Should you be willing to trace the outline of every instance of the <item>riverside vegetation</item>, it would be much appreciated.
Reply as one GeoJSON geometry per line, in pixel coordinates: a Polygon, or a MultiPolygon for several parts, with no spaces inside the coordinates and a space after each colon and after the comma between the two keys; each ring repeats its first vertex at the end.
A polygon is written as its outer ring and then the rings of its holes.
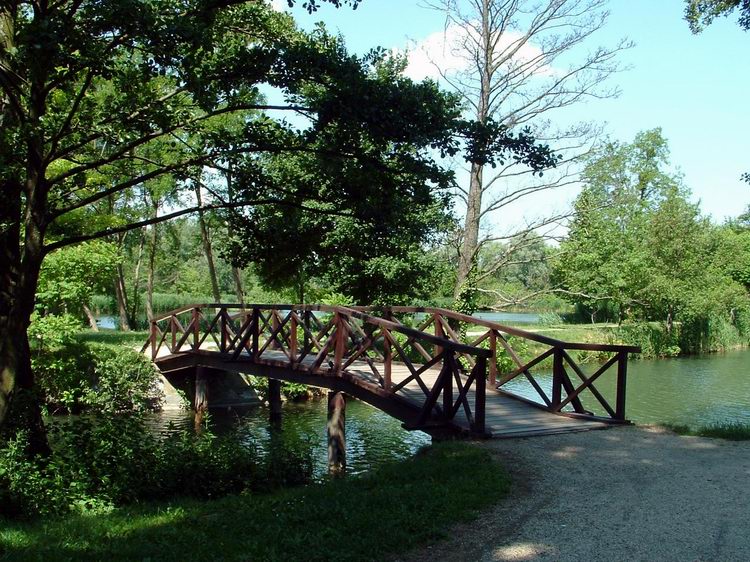
{"type": "MultiPolygon", "coordinates": [[[[539,331],[559,339],[637,344],[649,358],[720,350],[747,344],[750,337],[750,211],[720,225],[705,218],[669,162],[668,144],[658,128],[641,133],[631,142],[607,141],[595,146],[583,162],[582,187],[568,235],[554,246],[532,228],[518,236],[482,241],[472,259],[456,254],[463,236],[447,193],[454,185],[454,174],[433,156],[461,158],[475,171],[494,164],[522,167],[530,177],[551,169],[561,160],[552,147],[537,143],[530,128],[509,129],[489,119],[465,119],[459,98],[430,81],[414,82],[405,77],[406,59],[378,50],[356,57],[321,25],[309,33],[264,2],[210,3],[186,14],[162,0],[104,3],[61,0],[40,8],[23,0],[0,7],[0,190],[0,556],[5,558],[140,559],[162,544],[157,558],[216,557],[217,536],[225,557],[378,559],[439,536],[448,527],[503,497],[509,486],[504,472],[486,453],[466,445],[446,444],[361,477],[313,484],[310,454],[280,447],[261,452],[237,434],[217,435],[210,428],[158,437],[145,424],[143,414],[158,406],[160,396],[153,366],[137,352],[150,316],[196,301],[297,302],[438,305],[465,311],[513,306],[546,311],[539,331]],[[96,316],[112,315],[121,332],[97,332],[96,316]],[[269,85],[279,90],[286,104],[272,107],[260,92],[269,85]],[[278,114],[301,114],[309,126],[298,127],[278,114]],[[310,543],[323,540],[327,547],[311,554],[310,543]],[[82,414],[75,423],[66,423],[68,414],[82,414]]],[[[321,3],[356,6],[359,0],[305,0],[311,12],[321,3]]],[[[284,386],[290,399],[307,393],[298,385],[284,386]]],[[[500,370],[510,368],[511,358],[500,355],[500,370]]]]}

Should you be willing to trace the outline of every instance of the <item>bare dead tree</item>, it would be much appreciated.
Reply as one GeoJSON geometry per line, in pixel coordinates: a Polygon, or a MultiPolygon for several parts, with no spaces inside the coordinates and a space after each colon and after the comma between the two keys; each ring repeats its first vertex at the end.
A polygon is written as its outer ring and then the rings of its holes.
{"type": "MultiPolygon", "coordinates": [[[[558,167],[541,178],[533,177],[531,170],[513,162],[493,170],[491,176],[481,165],[472,165],[468,172],[468,185],[456,187],[456,199],[466,208],[460,242],[455,295],[459,294],[484,243],[495,240],[498,236],[480,236],[481,229],[491,215],[507,210],[523,199],[577,183],[581,159],[591,151],[600,132],[600,127],[591,123],[580,123],[561,128],[553,125],[551,118],[558,110],[592,99],[616,97],[619,89],[608,85],[610,77],[623,68],[617,58],[620,52],[631,47],[632,43],[624,38],[610,48],[600,46],[582,54],[594,34],[607,24],[607,0],[425,0],[424,6],[445,13],[445,46],[457,68],[442,68],[432,59],[442,79],[462,97],[467,112],[481,124],[491,119],[512,129],[530,128],[537,139],[556,149],[562,157],[558,167]]],[[[525,233],[554,222],[560,217],[539,218],[519,231],[503,233],[502,237],[523,239],[525,233]]],[[[487,270],[477,272],[476,279],[482,280],[503,264],[495,262],[487,270]]]]}

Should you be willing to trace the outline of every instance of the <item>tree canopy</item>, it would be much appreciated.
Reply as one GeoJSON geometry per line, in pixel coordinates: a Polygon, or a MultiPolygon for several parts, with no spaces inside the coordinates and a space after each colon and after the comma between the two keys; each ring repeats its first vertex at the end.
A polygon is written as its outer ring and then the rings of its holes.
{"type": "Polygon", "coordinates": [[[750,303],[743,281],[747,265],[746,240],[727,227],[716,227],[700,214],[698,205],[689,201],[690,193],[679,176],[668,171],[669,153],[667,143],[658,128],[638,134],[632,143],[611,143],[589,162],[584,173],[586,183],[575,204],[577,214],[571,225],[568,238],[562,243],[556,270],[558,280],[571,301],[583,307],[594,317],[621,321],[629,319],[664,321],[668,332],[676,321],[682,321],[684,345],[692,351],[701,351],[705,325],[711,319],[736,323],[740,311],[748,312],[750,303]]]}
{"type": "MultiPolygon", "coordinates": [[[[308,34],[297,29],[292,18],[257,0],[218,3],[204,0],[57,1],[18,0],[0,5],[0,260],[0,421],[4,417],[13,389],[33,387],[26,334],[43,259],[51,251],[88,240],[116,236],[198,211],[270,206],[362,220],[363,200],[377,205],[380,190],[393,188],[393,200],[421,202],[415,181],[405,187],[396,179],[407,174],[430,186],[445,180],[444,174],[432,163],[432,151],[450,156],[462,151],[468,160],[487,163],[512,159],[540,169],[553,162],[550,152],[523,133],[515,135],[493,121],[478,126],[461,120],[458,100],[441,92],[434,82],[414,83],[401,77],[381,50],[358,58],[347,53],[342,42],[319,27],[308,34]],[[268,163],[283,156],[314,159],[324,184],[281,184],[268,163]],[[212,187],[210,200],[200,203],[192,198],[197,171],[207,167],[233,174],[233,190],[212,187]],[[370,184],[352,177],[379,169],[383,180],[370,184]]],[[[357,1],[329,0],[330,4],[356,6],[357,1]]],[[[303,5],[314,11],[321,1],[306,0],[303,5]]],[[[150,248],[155,248],[158,233],[152,229],[150,248]]]]}
{"type": "Polygon", "coordinates": [[[711,24],[715,18],[723,16],[728,16],[736,10],[739,10],[739,25],[746,30],[750,29],[750,0],[686,0],[685,16],[693,33],[699,33],[706,26],[711,24]]]}

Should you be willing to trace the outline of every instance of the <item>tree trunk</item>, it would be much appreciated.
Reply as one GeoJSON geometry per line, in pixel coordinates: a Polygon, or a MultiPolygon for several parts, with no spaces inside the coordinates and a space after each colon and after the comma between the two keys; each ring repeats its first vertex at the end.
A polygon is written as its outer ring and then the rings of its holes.
{"type": "Polygon", "coordinates": [[[221,294],[219,288],[216,272],[209,230],[206,222],[204,213],[202,209],[203,205],[200,186],[200,182],[194,182],[196,199],[199,209],[198,214],[198,218],[204,250],[206,256],[210,281],[214,300],[217,304],[221,302],[221,294]]]}
{"type": "Polygon", "coordinates": [[[83,309],[89,323],[90,329],[94,331],[99,331],[95,316],[94,315],[88,306],[84,304],[83,309]]]}
{"type": "MultiPolygon", "coordinates": [[[[483,190],[483,166],[473,162],[471,166],[469,188],[467,196],[467,206],[464,224],[463,242],[461,247],[454,291],[454,298],[458,298],[460,294],[472,268],[475,264],[475,258],[478,251],[483,190]]],[[[480,78],[480,88],[477,101],[475,117],[476,121],[483,124],[487,122],[489,113],[493,55],[492,34],[489,24],[491,4],[490,0],[484,0],[481,5],[482,30],[480,40],[483,44],[481,60],[477,61],[480,78]]]]}
{"type": "MultiPolygon", "coordinates": [[[[157,224],[153,224],[150,226],[151,232],[151,237],[149,249],[147,289],[146,311],[149,322],[153,319],[154,315],[153,304],[153,300],[155,268],[155,258],[157,249],[158,237],[158,231],[157,224]]],[[[158,203],[154,200],[153,207],[153,218],[157,217],[158,209],[158,203]]]]}
{"type": "Polygon", "coordinates": [[[0,223],[5,227],[0,229],[0,425],[7,436],[20,428],[29,432],[29,453],[47,454],[49,449],[36,391],[27,332],[34,306],[36,288],[44,254],[43,247],[44,223],[36,191],[40,176],[32,174],[24,191],[27,195],[23,234],[21,228],[21,186],[16,182],[0,182],[0,223]]]}
{"type": "Polygon", "coordinates": [[[245,298],[243,286],[241,276],[241,271],[239,268],[232,266],[232,273],[234,281],[236,294],[239,303],[244,309],[245,302],[245,298]]]}
{"type": "Polygon", "coordinates": [[[139,304],[140,276],[140,268],[141,268],[143,252],[146,238],[146,231],[145,227],[141,229],[140,236],[137,258],[134,270],[132,300],[132,304],[130,308],[130,318],[133,324],[136,324],[139,304]]]}
{"type": "Polygon", "coordinates": [[[472,268],[479,241],[479,233],[481,213],[482,191],[482,166],[473,163],[471,170],[471,175],[464,226],[464,230],[454,291],[454,298],[458,298],[472,268]]]}
{"type": "Polygon", "coordinates": [[[130,326],[128,318],[127,301],[123,270],[121,265],[118,265],[114,281],[115,293],[118,308],[120,328],[123,331],[130,331],[130,326]]]}
{"type": "MultiPolygon", "coordinates": [[[[241,271],[239,268],[233,266],[232,271],[238,303],[244,308],[245,302],[245,295],[241,275],[241,271]]],[[[227,195],[230,202],[234,202],[233,173],[233,168],[231,162],[228,165],[227,172],[225,173],[225,177],[227,184],[227,195]]]]}

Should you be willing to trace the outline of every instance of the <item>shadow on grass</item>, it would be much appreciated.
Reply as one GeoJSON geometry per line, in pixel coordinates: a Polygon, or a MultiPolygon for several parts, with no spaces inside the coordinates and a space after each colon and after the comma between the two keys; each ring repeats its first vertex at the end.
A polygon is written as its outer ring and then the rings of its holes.
{"type": "Polygon", "coordinates": [[[181,501],[132,507],[107,514],[70,516],[43,522],[11,523],[0,527],[0,551],[4,560],[174,560],[197,559],[250,560],[363,560],[379,559],[446,536],[452,525],[474,518],[479,511],[494,504],[507,494],[509,483],[507,475],[486,451],[466,443],[445,443],[429,448],[410,459],[386,465],[367,475],[328,481],[321,484],[263,495],[232,496],[208,502],[181,501]]]}

